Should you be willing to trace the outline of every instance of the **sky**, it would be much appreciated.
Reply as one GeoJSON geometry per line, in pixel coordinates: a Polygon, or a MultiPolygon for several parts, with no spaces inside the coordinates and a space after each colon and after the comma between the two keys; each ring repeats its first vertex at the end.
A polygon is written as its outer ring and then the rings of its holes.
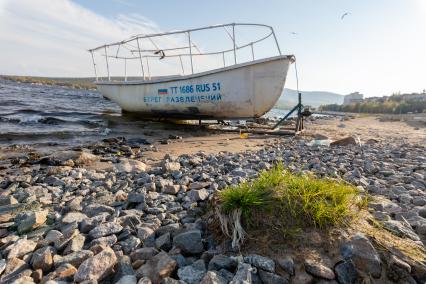
{"type": "MultiPolygon", "coordinates": [[[[64,77],[74,77],[93,76],[93,67],[88,49],[109,42],[119,41],[135,34],[144,34],[225,23],[240,22],[261,23],[273,26],[283,53],[296,55],[300,86],[301,90],[329,91],[344,94],[358,91],[367,96],[377,96],[388,95],[394,92],[419,92],[426,88],[426,0],[267,0],[199,1],[91,0],[0,0],[0,74],[64,77]],[[346,12],[350,13],[342,21],[341,16],[346,12]]],[[[289,71],[286,87],[296,88],[294,68],[289,71]]],[[[259,53],[273,52],[268,46],[259,53]]],[[[210,38],[207,45],[216,45],[210,38]]]]}

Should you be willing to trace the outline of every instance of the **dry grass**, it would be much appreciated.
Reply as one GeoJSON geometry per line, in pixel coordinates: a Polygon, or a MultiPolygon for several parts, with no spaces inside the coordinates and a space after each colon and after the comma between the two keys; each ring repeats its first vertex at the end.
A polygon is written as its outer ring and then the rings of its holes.
{"type": "Polygon", "coordinates": [[[361,232],[370,237],[374,242],[376,247],[383,252],[388,252],[401,258],[406,259],[420,263],[425,263],[426,259],[426,250],[424,246],[418,244],[407,238],[400,237],[384,229],[368,212],[362,211],[358,216],[355,223],[351,224],[351,229],[355,231],[361,232]]]}

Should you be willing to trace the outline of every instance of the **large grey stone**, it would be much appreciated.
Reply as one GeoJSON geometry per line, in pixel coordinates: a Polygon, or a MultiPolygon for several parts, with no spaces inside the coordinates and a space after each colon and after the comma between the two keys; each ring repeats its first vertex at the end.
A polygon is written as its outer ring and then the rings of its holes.
{"type": "Polygon", "coordinates": [[[10,195],[5,195],[7,196],[0,196],[0,206],[11,205],[20,203],[14,198],[14,197],[10,195]]]}
{"type": "Polygon", "coordinates": [[[165,252],[160,252],[149,260],[136,271],[136,276],[139,278],[143,277],[147,277],[154,283],[159,283],[163,279],[170,276],[175,270],[178,263],[165,252]]]}
{"type": "Polygon", "coordinates": [[[66,263],[68,263],[76,267],[79,267],[81,263],[82,263],[86,260],[94,255],[93,251],[87,250],[83,250],[75,252],[74,252],[64,256],[56,255],[54,255],[53,260],[55,267],[58,267],[66,263]]]}
{"type": "Polygon", "coordinates": [[[173,245],[181,249],[183,253],[190,254],[196,254],[200,253],[204,251],[204,247],[202,242],[200,230],[192,230],[176,235],[173,240],[173,245]]]}
{"type": "Polygon", "coordinates": [[[259,276],[261,280],[264,284],[287,284],[289,283],[288,279],[285,278],[278,275],[277,274],[262,270],[263,269],[259,269],[258,272],[259,276]]]}
{"type": "Polygon", "coordinates": [[[295,266],[293,258],[289,256],[282,258],[277,261],[280,267],[286,272],[290,275],[293,276],[295,273],[295,266]]]}
{"type": "Polygon", "coordinates": [[[162,168],[163,172],[166,173],[175,172],[180,170],[181,166],[179,162],[169,162],[167,161],[163,163],[162,168]]]}
{"type": "Polygon", "coordinates": [[[313,260],[308,259],[304,261],[304,265],[306,272],[307,272],[316,277],[331,280],[335,278],[335,274],[334,274],[333,270],[321,263],[313,260]]]}
{"type": "Polygon", "coordinates": [[[139,227],[137,231],[137,235],[139,239],[143,242],[150,237],[155,235],[154,230],[148,227],[139,227]]]}
{"type": "Polygon", "coordinates": [[[50,230],[47,234],[45,238],[45,241],[49,243],[53,243],[60,239],[63,235],[60,231],[54,230],[50,230]]]}
{"type": "Polygon", "coordinates": [[[117,223],[112,222],[108,222],[108,223],[101,224],[93,229],[89,232],[89,236],[94,239],[118,233],[122,231],[123,227],[117,223]]]}
{"type": "Polygon", "coordinates": [[[120,280],[123,276],[130,275],[135,275],[135,271],[134,271],[130,257],[126,255],[124,255],[118,258],[117,264],[115,268],[115,272],[114,281],[116,281],[120,280]]]}
{"type": "Polygon", "coordinates": [[[160,250],[169,251],[171,248],[172,244],[170,234],[171,233],[167,233],[162,235],[155,240],[155,247],[160,250]]]}
{"type": "Polygon", "coordinates": [[[69,242],[63,253],[64,254],[72,253],[73,252],[77,252],[81,250],[82,250],[83,247],[86,239],[84,235],[80,234],[77,235],[69,241],[69,242]]]}
{"type": "Polygon", "coordinates": [[[411,266],[407,263],[397,257],[393,255],[389,259],[388,263],[388,267],[387,274],[390,279],[396,282],[400,281],[401,282],[411,277],[411,266]]]}
{"type": "Polygon", "coordinates": [[[418,241],[420,240],[419,236],[411,229],[411,227],[406,226],[400,222],[395,220],[389,220],[382,223],[385,229],[397,235],[397,236],[410,238],[411,240],[418,241]]]}
{"type": "Polygon", "coordinates": [[[194,182],[189,185],[189,189],[192,190],[198,190],[209,187],[211,183],[209,182],[194,182]]]}
{"type": "Polygon", "coordinates": [[[113,234],[114,235],[111,235],[94,239],[90,242],[90,247],[92,247],[98,245],[110,247],[114,245],[117,241],[117,236],[113,234]]]}
{"type": "Polygon", "coordinates": [[[230,284],[253,283],[252,282],[252,274],[253,268],[250,264],[244,263],[239,263],[238,268],[234,276],[230,282],[230,284]]]}
{"type": "Polygon", "coordinates": [[[55,251],[53,247],[48,246],[39,249],[34,252],[32,256],[31,263],[32,266],[34,270],[40,269],[44,272],[49,272],[53,265],[53,255],[55,251]]]}
{"type": "Polygon", "coordinates": [[[167,194],[170,194],[175,195],[179,192],[180,188],[180,185],[167,185],[163,188],[163,192],[167,194]]]}
{"type": "Polygon", "coordinates": [[[341,253],[344,259],[348,261],[352,260],[353,263],[358,270],[363,272],[376,278],[379,278],[381,275],[381,261],[379,256],[377,252],[371,243],[368,238],[361,234],[357,234],[352,237],[350,241],[341,248],[341,253]]]}
{"type": "Polygon", "coordinates": [[[125,275],[119,279],[120,280],[115,283],[116,284],[135,284],[137,283],[137,279],[135,275],[125,275]]]}
{"type": "Polygon", "coordinates": [[[86,219],[83,220],[79,225],[80,231],[83,233],[87,233],[93,229],[97,226],[106,221],[108,213],[102,212],[104,213],[100,213],[100,215],[86,219]]]}
{"type": "Polygon", "coordinates": [[[200,259],[192,264],[178,269],[178,273],[179,278],[189,284],[197,284],[201,282],[201,281],[204,277],[206,273],[206,269],[204,261],[200,259]]]}
{"type": "Polygon", "coordinates": [[[275,272],[275,263],[272,259],[258,255],[254,254],[253,254],[245,257],[244,258],[244,262],[248,263],[260,269],[270,272],[275,272]]]}
{"type": "Polygon", "coordinates": [[[111,273],[114,266],[117,260],[115,253],[111,248],[106,248],[96,255],[84,261],[79,267],[76,274],[74,276],[74,281],[81,282],[87,280],[95,280],[99,281],[107,277],[111,273]]]}
{"type": "Polygon", "coordinates": [[[61,219],[62,223],[67,224],[74,222],[80,223],[84,220],[88,218],[87,215],[84,214],[80,212],[69,212],[61,219]]]}
{"type": "Polygon", "coordinates": [[[112,207],[106,205],[100,204],[91,204],[87,206],[86,206],[83,211],[88,217],[94,217],[100,214],[101,213],[106,213],[111,215],[115,213],[115,209],[112,207]]]}
{"type": "Polygon", "coordinates": [[[0,275],[2,274],[6,267],[6,260],[4,259],[0,259],[0,275]]]}
{"type": "Polygon", "coordinates": [[[169,233],[172,235],[181,228],[179,223],[173,223],[171,224],[167,224],[169,225],[162,226],[155,231],[157,232],[155,232],[157,236],[160,236],[164,234],[169,233]]]}
{"type": "Polygon", "coordinates": [[[357,145],[357,142],[355,138],[350,136],[332,142],[331,144],[330,142],[330,146],[342,146],[357,145]]]}
{"type": "Polygon", "coordinates": [[[120,244],[122,248],[124,253],[127,255],[136,250],[139,246],[141,242],[139,238],[136,237],[131,235],[129,237],[122,241],[120,241],[120,244]]]}
{"type": "Polygon", "coordinates": [[[181,280],[177,280],[173,278],[169,277],[167,277],[162,279],[161,284],[185,284],[187,283],[181,280]]]}
{"type": "Polygon", "coordinates": [[[220,274],[215,271],[208,271],[203,278],[200,283],[201,284],[226,284],[228,283],[227,279],[226,279],[220,275],[220,274]]]}
{"type": "Polygon", "coordinates": [[[193,201],[195,202],[200,201],[206,200],[209,196],[209,192],[206,189],[202,188],[204,189],[194,190],[196,189],[191,190],[187,193],[189,198],[193,201]]]}
{"type": "Polygon", "coordinates": [[[130,254],[132,261],[141,260],[148,260],[152,258],[157,254],[159,253],[159,251],[153,247],[145,247],[136,250],[130,254]]]}
{"type": "Polygon", "coordinates": [[[218,254],[220,255],[215,255],[210,261],[208,266],[208,270],[215,270],[219,271],[221,269],[226,269],[232,271],[237,267],[238,263],[235,259],[232,258],[222,254],[218,254]]]}
{"type": "Polygon", "coordinates": [[[82,151],[83,152],[75,151],[58,151],[51,155],[51,158],[58,160],[62,163],[64,163],[70,160],[71,160],[75,163],[74,164],[79,166],[82,165],[87,165],[99,160],[99,157],[88,152],[82,151]]]}
{"type": "Polygon", "coordinates": [[[119,163],[115,164],[114,165],[114,170],[118,172],[124,172],[128,173],[139,172],[145,172],[146,170],[146,164],[145,164],[142,162],[135,160],[130,159],[122,158],[119,163]]]}
{"type": "Polygon", "coordinates": [[[350,284],[355,283],[359,280],[359,276],[357,271],[355,267],[351,261],[344,261],[342,262],[337,264],[334,269],[338,282],[342,284],[350,284]]]}
{"type": "Polygon", "coordinates": [[[25,255],[29,253],[33,252],[36,247],[37,243],[31,240],[24,239],[20,239],[14,243],[11,248],[9,252],[7,257],[8,259],[13,258],[21,258],[25,255]]]}
{"type": "Polygon", "coordinates": [[[24,261],[15,257],[11,258],[7,258],[6,266],[3,272],[2,276],[0,280],[1,283],[7,283],[8,281],[7,279],[13,278],[15,276],[27,269],[28,267],[27,263],[24,261]]]}
{"type": "Polygon", "coordinates": [[[145,201],[145,195],[142,193],[129,193],[128,197],[127,198],[128,202],[133,203],[144,203],[145,201]]]}
{"type": "Polygon", "coordinates": [[[47,218],[48,211],[46,210],[41,210],[43,211],[30,212],[24,219],[19,221],[18,228],[18,232],[22,234],[30,231],[41,226],[42,225],[46,222],[47,218]]]}

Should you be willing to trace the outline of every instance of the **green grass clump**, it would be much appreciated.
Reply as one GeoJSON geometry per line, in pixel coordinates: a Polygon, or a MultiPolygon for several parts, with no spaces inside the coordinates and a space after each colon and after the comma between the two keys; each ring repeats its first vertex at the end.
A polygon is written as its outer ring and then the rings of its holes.
{"type": "Polygon", "coordinates": [[[323,228],[342,224],[353,216],[354,212],[365,204],[358,191],[355,187],[344,182],[326,178],[320,179],[308,174],[294,174],[284,169],[281,163],[270,170],[262,172],[257,179],[249,183],[244,183],[237,186],[224,189],[219,194],[220,209],[223,213],[228,214],[237,209],[242,209],[242,224],[247,228],[277,230],[283,233],[293,232],[308,227],[316,227],[323,228]]]}
{"type": "Polygon", "coordinates": [[[221,202],[221,208],[225,213],[229,213],[238,208],[242,210],[243,216],[248,217],[254,209],[261,210],[270,210],[274,203],[274,188],[282,183],[283,179],[282,170],[282,166],[280,165],[268,171],[262,172],[257,179],[250,183],[246,182],[233,187],[229,187],[221,191],[219,194],[221,202]]]}
{"type": "Polygon", "coordinates": [[[342,181],[337,181],[329,179],[319,179],[309,175],[295,175],[285,170],[283,174],[283,182],[277,189],[277,204],[283,217],[287,216],[291,216],[296,224],[300,226],[304,224],[317,226],[321,228],[331,225],[336,225],[341,224],[350,217],[354,211],[354,205],[361,205],[358,191],[354,186],[346,184],[342,181]]]}

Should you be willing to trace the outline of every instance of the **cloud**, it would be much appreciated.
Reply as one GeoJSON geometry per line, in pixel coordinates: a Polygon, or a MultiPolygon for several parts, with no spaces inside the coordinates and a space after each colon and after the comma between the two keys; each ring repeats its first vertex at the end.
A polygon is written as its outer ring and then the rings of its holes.
{"type": "Polygon", "coordinates": [[[0,0],[0,42],[1,46],[0,59],[0,74],[9,74],[43,76],[93,76],[93,70],[90,57],[87,49],[100,45],[106,42],[112,42],[121,40],[135,34],[144,34],[157,32],[161,29],[153,22],[139,14],[123,15],[110,19],[95,13],[69,0],[40,0],[36,1],[30,0],[0,0]]]}
{"type": "MultiPolygon", "coordinates": [[[[41,76],[54,77],[83,77],[94,76],[91,54],[87,50],[108,43],[117,42],[138,34],[148,34],[161,32],[160,27],[154,22],[142,15],[134,13],[126,14],[119,14],[112,18],[105,17],[81,6],[70,0],[0,0],[0,74],[41,76]]],[[[152,76],[182,74],[182,64],[185,74],[189,74],[191,70],[190,60],[188,56],[182,56],[182,63],[178,57],[167,57],[161,61],[155,58],[149,58],[150,72],[152,76]]],[[[142,48],[155,49],[166,49],[172,47],[185,47],[189,44],[186,34],[181,34],[158,38],[154,38],[155,44],[146,39],[140,41],[142,48]]],[[[222,61],[221,56],[193,56],[194,73],[222,67],[222,61]]],[[[104,49],[95,53],[95,60],[99,76],[107,76],[104,49]]],[[[133,60],[126,60],[127,76],[141,76],[141,68],[139,58],[133,60]]],[[[112,76],[124,76],[124,61],[109,59],[109,69],[112,76]]],[[[108,55],[116,55],[123,56],[124,46],[119,50],[115,47],[111,47],[108,51],[108,55]]],[[[195,32],[191,40],[212,42],[208,35],[201,35],[200,39],[195,32]]],[[[175,51],[166,51],[166,56],[189,51],[183,49],[175,51]]],[[[146,60],[144,60],[144,70],[147,74],[146,60]]],[[[134,41],[131,50],[137,48],[134,41]]],[[[197,45],[202,50],[206,50],[204,46],[197,45]]],[[[229,40],[223,32],[224,40],[229,40]]],[[[126,54],[135,57],[137,54],[126,54]]]]}

